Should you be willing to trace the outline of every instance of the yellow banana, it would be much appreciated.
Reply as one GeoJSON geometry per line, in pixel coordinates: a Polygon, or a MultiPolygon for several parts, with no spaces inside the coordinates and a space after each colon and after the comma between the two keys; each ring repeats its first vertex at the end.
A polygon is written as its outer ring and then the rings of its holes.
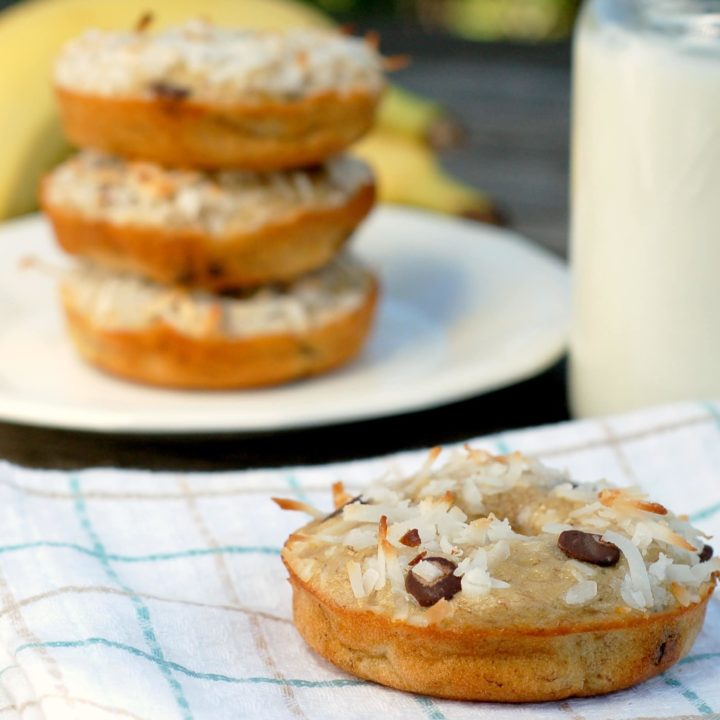
{"type": "Polygon", "coordinates": [[[52,61],[63,43],[90,27],[110,28],[131,27],[150,5],[155,8],[157,27],[179,23],[191,16],[206,15],[220,23],[264,29],[297,26],[331,26],[330,21],[323,15],[302,4],[283,0],[161,0],[155,3],[144,0],[29,0],[0,13],[0,117],[0,147],[2,151],[0,166],[0,218],[19,214],[34,209],[37,183],[43,172],[67,151],[59,130],[50,86],[52,61]]]}
{"type": "Polygon", "coordinates": [[[380,107],[376,124],[383,129],[428,142],[433,148],[440,149],[456,145],[463,138],[464,132],[462,127],[440,104],[395,85],[387,90],[380,107]]]}
{"type": "Polygon", "coordinates": [[[459,215],[496,223],[500,219],[488,197],[479,191],[454,179],[442,168],[436,155],[427,144],[415,138],[381,129],[377,129],[354,146],[353,152],[372,165],[377,175],[380,200],[423,207],[445,213],[459,215]]]}
{"type": "MultiPolygon", "coordinates": [[[[63,43],[90,27],[110,28],[129,27],[152,5],[158,27],[181,22],[191,16],[204,15],[221,24],[262,28],[280,28],[296,26],[331,26],[331,21],[321,13],[293,0],[156,0],[150,3],[146,0],[29,0],[0,13],[0,82],[0,147],[2,154],[0,165],[0,219],[30,211],[36,207],[36,188],[41,175],[69,151],[58,127],[50,83],[52,61],[63,43]]],[[[392,87],[387,92],[379,114],[379,126],[419,139],[437,136],[437,128],[447,128],[441,106],[417,95],[392,87]]]]}

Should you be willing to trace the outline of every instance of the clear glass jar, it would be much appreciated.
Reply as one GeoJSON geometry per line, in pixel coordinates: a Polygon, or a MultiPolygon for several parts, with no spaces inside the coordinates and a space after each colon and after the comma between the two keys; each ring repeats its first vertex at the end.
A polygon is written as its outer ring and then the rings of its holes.
{"type": "Polygon", "coordinates": [[[678,400],[720,397],[720,3],[685,0],[589,0],[579,19],[574,46],[571,193],[571,262],[573,277],[573,314],[569,374],[571,405],[575,416],[596,415],[678,400]]]}

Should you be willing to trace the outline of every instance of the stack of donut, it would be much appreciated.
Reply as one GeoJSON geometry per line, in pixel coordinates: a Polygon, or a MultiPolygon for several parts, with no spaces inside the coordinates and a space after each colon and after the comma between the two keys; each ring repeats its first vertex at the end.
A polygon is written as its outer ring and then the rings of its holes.
{"type": "Polygon", "coordinates": [[[375,193],[371,169],[342,152],[370,128],[383,87],[382,58],[370,42],[334,33],[301,29],[280,33],[228,30],[198,20],[152,35],[143,20],[133,32],[90,31],[66,45],[56,63],[55,84],[65,134],[81,151],[44,178],[41,201],[61,247],[80,260],[62,281],[61,296],[71,336],[83,358],[101,369],[132,380],[163,386],[205,389],[238,388],[276,384],[327,371],[354,358],[368,335],[379,290],[374,275],[342,248],[372,207],[375,193]]]}

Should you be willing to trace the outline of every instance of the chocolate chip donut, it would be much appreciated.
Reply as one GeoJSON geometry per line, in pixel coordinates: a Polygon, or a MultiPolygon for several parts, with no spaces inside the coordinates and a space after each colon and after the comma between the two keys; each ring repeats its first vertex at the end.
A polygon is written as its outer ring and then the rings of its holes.
{"type": "Polygon", "coordinates": [[[42,205],[53,225],[57,239],[64,251],[87,258],[117,270],[133,272],[160,283],[180,284],[215,291],[289,281],[329,262],[374,204],[374,183],[371,169],[361,161],[341,155],[313,168],[281,172],[226,171],[210,173],[187,170],[169,170],[148,162],[130,161],[92,151],[83,151],[51,172],[42,183],[42,205]]]}
{"type": "Polygon", "coordinates": [[[269,286],[230,294],[213,294],[185,288],[159,285],[134,275],[112,271],[88,262],[78,264],[61,282],[61,297],[70,334],[81,356],[92,365],[123,378],[159,386],[195,389],[228,389],[273,385],[328,371],[352,360],[359,352],[373,322],[379,287],[372,273],[349,255],[340,255],[323,268],[298,279],[288,285],[269,286]]]}
{"type": "Polygon", "coordinates": [[[636,489],[616,489],[605,483],[579,483],[518,453],[500,457],[468,448],[453,453],[445,464],[433,470],[438,448],[415,475],[372,485],[352,501],[340,494],[341,509],[326,516],[295,501],[278,501],[281,507],[306,510],[317,517],[288,538],[282,553],[293,589],[295,622],[301,635],[318,653],[348,672],[395,688],[447,698],[511,702],[553,700],[606,693],[636,684],[664,671],[688,652],[701,626],[720,567],[700,531],[636,489]]]}
{"type": "Polygon", "coordinates": [[[55,66],[55,84],[65,135],[76,145],[175,167],[271,170],[313,165],[343,150],[370,128],[384,85],[381,57],[371,43],[330,31],[296,29],[285,32],[263,32],[222,28],[197,19],[155,34],[142,28],[127,32],[91,30],[64,46],[55,66]]]}

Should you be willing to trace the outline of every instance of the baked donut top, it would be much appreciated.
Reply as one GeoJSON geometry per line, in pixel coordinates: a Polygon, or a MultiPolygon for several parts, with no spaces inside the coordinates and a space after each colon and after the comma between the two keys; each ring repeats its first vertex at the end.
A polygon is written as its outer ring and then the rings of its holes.
{"type": "Polygon", "coordinates": [[[323,268],[284,286],[267,286],[232,294],[212,294],[202,291],[162,285],[131,274],[116,272],[88,262],[79,263],[64,276],[61,289],[65,301],[104,330],[144,330],[160,324],[171,327],[179,333],[196,338],[243,338],[288,333],[301,333],[322,325],[356,309],[366,301],[374,283],[373,277],[363,265],[348,255],[342,255],[323,268]]]}
{"type": "Polygon", "coordinates": [[[220,238],[253,231],[269,223],[282,222],[303,212],[340,206],[347,202],[363,187],[373,184],[372,171],[363,161],[347,156],[338,156],[317,167],[275,172],[228,171],[210,172],[164,168],[152,163],[127,160],[86,149],[64,163],[47,176],[43,189],[44,202],[61,210],[80,213],[87,218],[106,221],[114,224],[157,228],[166,231],[194,231],[220,238]]]}
{"type": "Polygon", "coordinates": [[[336,487],[340,509],[326,516],[297,501],[276,500],[283,508],[306,510],[318,518],[289,537],[282,556],[292,573],[311,590],[335,605],[380,613],[419,626],[449,621],[453,626],[503,629],[511,627],[555,628],[560,625],[595,626],[623,621],[627,616],[658,612],[699,602],[710,590],[720,566],[699,530],[634,488],[616,489],[604,482],[581,484],[518,453],[500,457],[469,448],[454,452],[442,467],[432,469],[439,451],[436,447],[423,467],[411,477],[389,478],[351,499],[336,487]]]}
{"type": "Polygon", "coordinates": [[[89,30],[63,47],[55,66],[55,80],[58,87],[83,94],[124,97],[173,97],[193,101],[226,104],[253,102],[268,99],[290,101],[325,92],[350,93],[354,92],[379,93],[383,86],[382,59],[371,43],[335,32],[312,29],[295,29],[284,32],[270,32],[223,28],[202,20],[193,20],[161,32],[89,30]]]}

